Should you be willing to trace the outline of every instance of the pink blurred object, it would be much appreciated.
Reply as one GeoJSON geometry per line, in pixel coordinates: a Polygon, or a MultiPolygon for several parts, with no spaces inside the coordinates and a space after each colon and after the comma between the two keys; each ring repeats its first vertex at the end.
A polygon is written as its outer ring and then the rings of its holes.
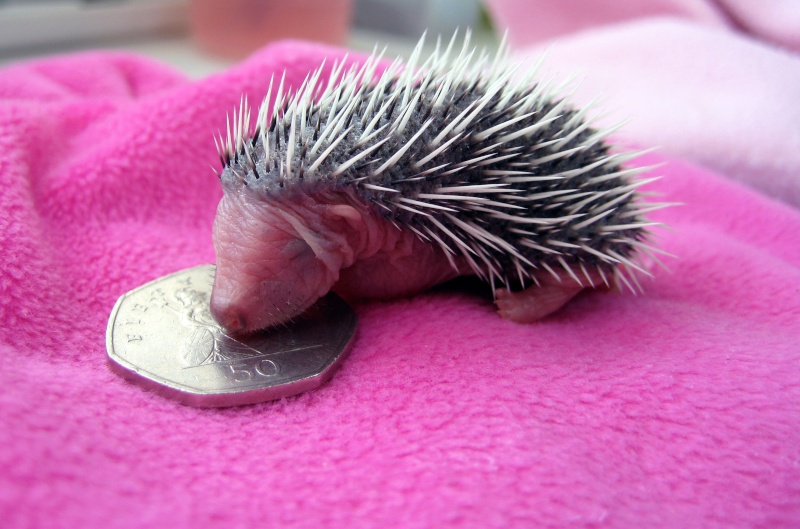
{"type": "Polygon", "coordinates": [[[576,76],[580,80],[575,99],[581,105],[602,95],[602,108],[611,112],[597,122],[604,127],[628,119],[620,133],[639,144],[658,147],[665,153],[695,162],[793,205],[800,207],[800,56],[792,52],[800,32],[800,2],[761,3],[730,0],[725,2],[679,1],[602,3],[574,0],[567,2],[517,2],[509,0],[491,0],[489,4],[500,28],[508,24],[510,41],[519,45],[515,52],[518,57],[534,58],[546,52],[545,71],[558,77],[576,76]]]}
{"type": "Polygon", "coordinates": [[[668,15],[698,20],[710,25],[724,26],[725,22],[714,2],[702,0],[563,0],[487,0],[486,4],[494,20],[496,28],[501,33],[507,29],[511,46],[517,48],[596,26],[615,23],[637,18],[668,15]]]}
{"type": "Polygon", "coordinates": [[[800,3],[795,0],[772,0],[768,2],[756,0],[572,0],[485,0],[499,32],[509,30],[509,43],[516,48],[590,28],[638,19],[665,16],[689,20],[711,27],[725,27],[750,33],[760,38],[794,49],[800,49],[800,3]]]}
{"type": "Polygon", "coordinates": [[[190,23],[193,37],[200,47],[212,54],[232,58],[242,58],[268,42],[284,39],[300,39],[343,46],[348,35],[352,13],[353,0],[233,0],[222,2],[215,0],[192,0],[190,7],[190,23]]]}
{"type": "Polygon", "coordinates": [[[767,2],[756,0],[718,0],[718,4],[724,9],[728,18],[734,26],[761,39],[778,44],[795,51],[800,51],[800,3],[796,0],[771,0],[767,2]]]}
{"type": "Polygon", "coordinates": [[[535,324],[519,325],[499,318],[490,300],[449,287],[410,298],[359,305],[360,328],[350,357],[334,379],[320,390],[280,401],[230,409],[192,409],[161,398],[118,377],[107,367],[104,336],[107,319],[118,295],[161,275],[215,259],[209,234],[221,187],[209,166],[219,167],[213,139],[244,92],[252,102],[262,100],[271,75],[287,71],[287,85],[295,87],[326,58],[327,72],[345,50],[293,42],[271,45],[227,72],[194,82],[150,61],[126,55],[95,53],[45,60],[0,70],[0,344],[0,515],[4,529],[65,527],[164,528],[562,528],[795,528],[800,526],[800,212],[704,169],[652,154],[641,163],[667,162],[657,171],[665,178],[646,187],[663,201],[684,203],[652,216],[675,229],[661,232],[659,247],[680,256],[645,286],[646,295],[592,292],[581,295],[557,315],[535,324]]]}

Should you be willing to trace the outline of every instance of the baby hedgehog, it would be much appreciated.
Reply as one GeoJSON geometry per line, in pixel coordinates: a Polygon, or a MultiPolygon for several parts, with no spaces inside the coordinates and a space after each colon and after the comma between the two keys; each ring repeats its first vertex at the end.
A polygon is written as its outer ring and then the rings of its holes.
{"type": "Polygon", "coordinates": [[[230,332],[249,332],[285,322],[300,314],[331,289],[348,299],[408,296],[460,275],[475,274],[491,285],[501,316],[520,322],[533,321],[558,309],[583,288],[625,284],[634,291],[642,254],[652,256],[644,213],[661,205],[642,203],[637,189],[648,181],[631,179],[643,169],[622,167],[639,153],[613,153],[603,139],[611,130],[595,131],[587,120],[587,109],[576,110],[554,95],[547,83],[536,83],[505,61],[505,51],[476,58],[467,37],[452,61],[455,35],[445,50],[438,42],[434,54],[418,67],[422,40],[404,68],[398,60],[377,76],[381,56],[375,54],[363,63],[344,72],[344,61],[334,68],[327,83],[321,82],[322,66],[292,95],[285,94],[282,78],[271,106],[272,81],[251,134],[248,104],[244,101],[217,146],[224,168],[220,176],[224,195],[218,207],[213,236],[218,264],[211,300],[212,314],[230,332]]]}

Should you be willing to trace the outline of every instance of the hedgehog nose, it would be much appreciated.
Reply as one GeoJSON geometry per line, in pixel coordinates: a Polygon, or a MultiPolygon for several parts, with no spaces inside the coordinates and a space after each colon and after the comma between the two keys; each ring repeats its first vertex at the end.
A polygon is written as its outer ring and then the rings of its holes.
{"type": "Polygon", "coordinates": [[[216,321],[227,331],[236,333],[243,330],[246,326],[245,320],[241,312],[236,307],[225,304],[221,304],[217,302],[212,298],[211,305],[211,312],[216,321]]]}

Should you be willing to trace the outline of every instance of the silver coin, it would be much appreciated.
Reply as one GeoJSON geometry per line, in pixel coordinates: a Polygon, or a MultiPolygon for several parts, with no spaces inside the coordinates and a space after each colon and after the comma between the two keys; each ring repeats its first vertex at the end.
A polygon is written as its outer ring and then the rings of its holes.
{"type": "Polygon", "coordinates": [[[352,309],[338,296],[330,294],[320,300],[292,324],[246,337],[228,336],[210,315],[209,302],[215,269],[214,265],[201,265],[157,279],[121,296],[111,313],[106,334],[107,352],[112,367],[122,375],[165,396],[193,406],[218,407],[248,404],[281,398],[317,388],[329,380],[346,356],[356,329],[357,318],[352,309]]]}

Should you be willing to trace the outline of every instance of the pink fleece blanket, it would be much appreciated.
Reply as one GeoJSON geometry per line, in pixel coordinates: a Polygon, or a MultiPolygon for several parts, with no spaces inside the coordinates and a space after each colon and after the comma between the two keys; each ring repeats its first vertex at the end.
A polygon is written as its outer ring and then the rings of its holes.
{"type": "Polygon", "coordinates": [[[320,390],[280,401],[230,409],[194,409],[165,400],[118,377],[106,366],[104,332],[109,313],[119,294],[165,273],[215,260],[209,232],[221,189],[209,166],[217,164],[212,136],[244,92],[257,102],[271,74],[286,69],[294,86],[327,55],[329,65],[342,51],[286,42],[266,48],[239,67],[195,83],[141,58],[112,54],[84,54],[11,67],[0,72],[0,359],[0,525],[9,528],[67,527],[178,528],[290,527],[295,528],[409,527],[544,528],[798,527],[800,518],[800,212],[717,175],[673,159],[659,170],[665,178],[650,187],[666,200],[685,203],[655,216],[675,229],[662,234],[661,247],[680,256],[637,297],[626,293],[585,293],[554,317],[536,324],[519,325],[500,319],[488,299],[448,288],[407,299],[359,305],[360,329],[351,356],[333,380],[320,390]]]}

